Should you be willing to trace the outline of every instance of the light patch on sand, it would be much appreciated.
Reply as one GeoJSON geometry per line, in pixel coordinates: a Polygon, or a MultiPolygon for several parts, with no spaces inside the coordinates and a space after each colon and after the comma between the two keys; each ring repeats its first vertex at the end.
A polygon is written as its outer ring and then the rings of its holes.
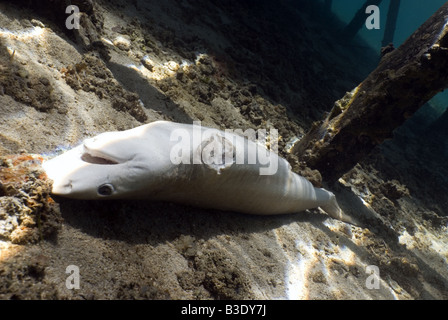
{"type": "Polygon", "coordinates": [[[406,230],[401,233],[399,237],[399,243],[406,245],[407,250],[412,250],[414,253],[423,258],[424,257],[431,259],[431,256],[439,258],[433,259],[433,263],[439,264],[441,270],[447,271],[446,274],[448,277],[448,243],[447,230],[445,229],[438,231],[434,233],[424,227],[420,226],[418,231],[413,234],[415,235],[410,235],[406,230]]]}
{"type": "Polygon", "coordinates": [[[48,29],[37,26],[32,28],[19,31],[12,31],[4,28],[0,28],[0,38],[4,39],[7,51],[12,59],[16,60],[21,61],[25,64],[30,60],[34,53],[30,48],[30,44],[34,44],[35,46],[45,48],[47,44],[45,38],[48,33],[48,29]]]}
{"type": "Polygon", "coordinates": [[[125,66],[139,72],[148,79],[157,80],[162,80],[171,77],[175,76],[176,73],[180,67],[177,63],[173,61],[166,62],[168,63],[160,64],[154,63],[153,71],[148,70],[143,64],[136,65],[134,64],[128,64],[125,66]]]}
{"type": "Polygon", "coordinates": [[[304,300],[309,299],[309,291],[308,289],[310,277],[310,272],[314,266],[318,262],[318,258],[311,242],[305,242],[298,240],[296,242],[296,247],[299,252],[298,256],[296,260],[289,259],[286,269],[285,280],[286,294],[286,298],[290,300],[304,300]]]}
{"type": "Polygon", "coordinates": [[[102,37],[100,38],[102,42],[108,45],[113,46],[114,46],[113,42],[111,40],[104,37],[102,37]]]}
{"type": "Polygon", "coordinates": [[[21,246],[12,244],[10,242],[6,241],[0,241],[0,263],[16,255],[20,250],[21,246]]]}
{"type": "Polygon", "coordinates": [[[41,37],[45,34],[46,30],[47,29],[36,26],[32,28],[27,30],[16,31],[12,31],[4,28],[0,28],[0,36],[3,37],[7,37],[13,40],[17,40],[24,41],[41,37]]]}
{"type": "Polygon", "coordinates": [[[158,62],[154,59],[150,59],[148,56],[144,56],[151,60],[152,70],[150,70],[141,63],[137,65],[135,64],[128,64],[125,66],[141,73],[145,77],[148,79],[159,81],[170,77],[174,77],[179,70],[186,72],[195,64],[199,64],[199,60],[206,55],[201,53],[198,53],[195,60],[195,63],[190,62],[186,60],[182,60],[180,64],[174,61],[170,61],[163,63],[158,62]]]}
{"type": "MultiPolygon", "coordinates": [[[[375,288],[368,291],[366,282],[371,274],[367,272],[367,267],[371,264],[367,261],[361,260],[356,251],[357,244],[354,241],[352,246],[340,243],[336,238],[322,238],[319,243],[314,242],[304,234],[299,235],[295,234],[295,248],[296,250],[294,254],[289,253],[285,250],[287,261],[285,268],[285,299],[294,300],[304,300],[309,299],[316,293],[312,291],[318,290],[322,294],[326,294],[332,299],[344,298],[348,295],[357,292],[361,299],[371,299],[377,296],[375,288]],[[351,284],[348,290],[341,290],[341,283],[347,283],[351,284]],[[350,272],[352,267],[358,270],[358,274],[350,272]],[[322,278],[315,278],[319,271],[322,273],[322,278]],[[342,267],[342,272],[337,268],[334,267],[338,265],[342,267]]],[[[405,291],[400,297],[391,286],[391,279],[383,279],[380,272],[378,279],[379,283],[380,296],[387,297],[393,299],[399,299],[405,295],[405,291]]],[[[343,232],[349,239],[355,237],[347,230],[347,226],[342,222],[331,219],[327,219],[323,223],[328,229],[336,234],[343,232]]],[[[278,243],[282,246],[282,242],[277,234],[278,243]]]]}

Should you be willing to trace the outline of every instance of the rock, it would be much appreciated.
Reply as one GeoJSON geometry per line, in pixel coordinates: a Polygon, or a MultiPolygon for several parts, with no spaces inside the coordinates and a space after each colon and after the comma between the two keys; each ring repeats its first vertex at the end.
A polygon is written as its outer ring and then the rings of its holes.
{"type": "Polygon", "coordinates": [[[40,166],[43,160],[41,156],[22,153],[18,155],[1,156],[0,161],[0,239],[10,241],[16,244],[35,243],[43,239],[48,239],[55,235],[58,231],[62,222],[59,207],[50,196],[51,184],[40,166]]]}
{"type": "Polygon", "coordinates": [[[416,262],[410,260],[410,258],[405,257],[401,257],[395,256],[397,257],[392,257],[388,264],[392,269],[393,270],[398,271],[403,275],[409,277],[415,277],[420,273],[420,269],[416,263],[416,262]]]}
{"type": "Polygon", "coordinates": [[[118,48],[121,50],[125,51],[129,51],[129,50],[131,46],[131,40],[126,36],[120,36],[122,35],[118,36],[113,40],[113,44],[118,48]]]}
{"type": "Polygon", "coordinates": [[[386,182],[380,186],[380,189],[383,194],[388,198],[392,200],[397,200],[405,196],[409,196],[409,191],[406,187],[402,185],[396,180],[392,180],[386,182]]]}
{"type": "Polygon", "coordinates": [[[24,69],[20,69],[18,72],[18,75],[22,78],[27,78],[29,76],[29,72],[24,69]]]}
{"type": "Polygon", "coordinates": [[[40,21],[36,19],[31,19],[31,24],[36,27],[45,28],[45,25],[40,21]]]}
{"type": "Polygon", "coordinates": [[[152,59],[148,58],[150,57],[146,55],[141,59],[141,62],[145,68],[147,68],[150,72],[154,71],[154,67],[155,65],[152,59]]]}
{"type": "Polygon", "coordinates": [[[179,64],[174,61],[170,61],[165,64],[165,65],[168,70],[175,72],[179,69],[179,64]]]}
{"type": "Polygon", "coordinates": [[[326,284],[327,282],[326,278],[322,271],[316,271],[313,275],[312,273],[312,278],[313,282],[317,283],[321,283],[326,284]]]}

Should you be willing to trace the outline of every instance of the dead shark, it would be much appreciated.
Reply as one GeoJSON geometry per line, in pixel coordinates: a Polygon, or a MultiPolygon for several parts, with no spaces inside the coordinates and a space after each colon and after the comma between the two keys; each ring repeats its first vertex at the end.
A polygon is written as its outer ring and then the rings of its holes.
{"type": "Polygon", "coordinates": [[[294,213],[319,207],[333,218],[344,220],[344,215],[337,202],[334,194],[322,188],[316,188],[305,178],[293,172],[288,162],[261,144],[232,133],[210,128],[164,121],[158,121],[120,132],[106,132],[85,140],[78,146],[42,164],[49,178],[53,180],[53,194],[78,199],[145,199],[157,201],[167,201],[208,208],[252,214],[268,215],[294,213]],[[265,173],[268,167],[275,169],[265,173]]]}

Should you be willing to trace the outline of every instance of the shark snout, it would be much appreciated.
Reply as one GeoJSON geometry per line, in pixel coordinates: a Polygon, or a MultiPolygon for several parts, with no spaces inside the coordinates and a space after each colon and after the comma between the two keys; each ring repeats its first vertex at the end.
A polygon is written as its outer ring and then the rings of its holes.
{"type": "Polygon", "coordinates": [[[52,193],[58,195],[81,199],[95,199],[113,196],[117,189],[115,186],[116,177],[120,176],[127,164],[120,164],[115,161],[109,160],[107,155],[96,153],[91,154],[84,144],[82,144],[50,160],[44,162],[42,166],[46,173],[49,179],[53,180],[52,193]]]}
{"type": "Polygon", "coordinates": [[[134,189],[133,177],[140,174],[142,167],[146,169],[146,164],[141,164],[138,156],[144,142],[137,137],[134,130],[130,136],[128,132],[109,132],[84,140],[82,144],[54,158],[43,163],[43,167],[49,179],[53,180],[52,194],[82,199],[92,199],[111,198],[134,189]]]}
{"type": "Polygon", "coordinates": [[[59,180],[56,180],[56,183],[52,178],[53,182],[52,191],[53,194],[62,195],[67,195],[71,193],[73,188],[73,185],[71,180],[66,181],[68,182],[63,182],[59,180]]]}

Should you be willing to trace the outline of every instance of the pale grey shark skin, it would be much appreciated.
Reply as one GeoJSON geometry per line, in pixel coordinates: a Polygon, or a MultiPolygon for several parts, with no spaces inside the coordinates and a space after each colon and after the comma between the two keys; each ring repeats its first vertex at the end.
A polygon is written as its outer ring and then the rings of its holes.
{"type": "Polygon", "coordinates": [[[288,162],[258,143],[243,139],[236,139],[237,135],[225,133],[216,129],[201,127],[201,133],[207,132],[211,134],[194,139],[194,125],[157,121],[133,129],[119,132],[107,132],[86,140],[80,145],[44,163],[43,166],[49,178],[53,180],[53,194],[78,199],[127,199],[131,198],[173,202],[222,210],[265,215],[295,213],[308,209],[320,207],[334,218],[341,219],[343,214],[336,201],[334,194],[324,189],[316,188],[306,179],[292,172],[288,162]],[[193,164],[194,157],[201,159],[201,151],[211,143],[226,145],[228,153],[219,156],[231,158],[222,165],[217,165],[201,163],[193,164]],[[271,161],[277,161],[275,175],[260,175],[260,169],[267,167],[258,161],[253,164],[248,164],[248,158],[254,150],[265,152],[271,161]],[[172,149],[184,145],[188,150],[187,161],[177,164],[172,162],[172,149]],[[171,136],[175,130],[189,134],[189,141],[183,139],[171,141],[171,136]],[[239,156],[244,156],[245,164],[235,163],[239,156]]]}

